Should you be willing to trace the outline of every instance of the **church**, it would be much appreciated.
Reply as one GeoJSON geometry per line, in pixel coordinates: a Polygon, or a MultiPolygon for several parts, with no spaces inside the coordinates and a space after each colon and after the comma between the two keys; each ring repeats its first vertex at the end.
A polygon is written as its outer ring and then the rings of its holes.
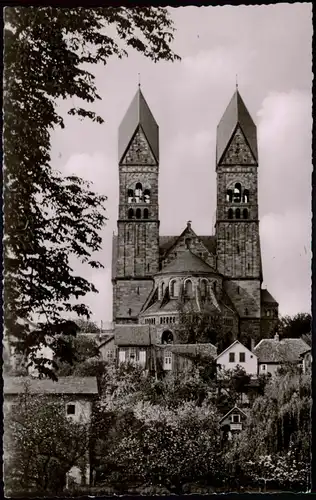
{"type": "Polygon", "coordinates": [[[278,320],[278,303],[267,290],[262,287],[263,277],[260,242],[258,204],[258,170],[259,166],[256,128],[237,87],[217,127],[215,166],[217,179],[217,198],[215,235],[200,235],[195,233],[193,225],[188,221],[181,234],[171,236],[161,235],[159,229],[159,127],[139,87],[120,125],[118,138],[119,198],[117,234],[113,234],[112,258],[113,320],[116,329],[130,324],[130,334],[141,330],[140,325],[150,325],[154,335],[154,344],[178,343],[177,330],[182,312],[208,315],[210,319],[214,316],[220,318],[221,330],[232,342],[237,339],[250,346],[250,340],[256,344],[263,338],[273,338],[278,320]]]}

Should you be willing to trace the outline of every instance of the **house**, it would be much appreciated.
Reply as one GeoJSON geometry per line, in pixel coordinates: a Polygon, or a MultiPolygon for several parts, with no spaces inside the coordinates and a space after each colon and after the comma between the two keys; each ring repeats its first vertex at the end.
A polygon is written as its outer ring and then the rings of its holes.
{"type": "Polygon", "coordinates": [[[157,357],[164,372],[167,373],[179,374],[191,368],[196,360],[198,356],[207,360],[214,359],[217,353],[217,348],[210,343],[199,344],[174,344],[156,345],[156,349],[157,357]]]}
{"type": "Polygon", "coordinates": [[[240,341],[237,340],[234,342],[215,358],[218,369],[219,367],[218,373],[219,375],[221,370],[234,370],[238,366],[242,367],[246,373],[252,376],[257,376],[258,368],[258,360],[256,354],[244,346],[240,341]]]}
{"type": "Polygon", "coordinates": [[[110,334],[112,335],[101,335],[99,339],[98,340],[98,347],[100,352],[100,356],[103,361],[112,361],[116,360],[116,354],[117,348],[115,344],[115,341],[114,334],[110,334]]]}
{"type": "Polygon", "coordinates": [[[247,418],[247,414],[237,406],[235,406],[220,419],[220,426],[222,434],[222,437],[225,441],[226,439],[231,440],[234,434],[238,433],[242,431],[245,425],[247,418]]]}
{"type": "Polygon", "coordinates": [[[300,338],[285,338],[280,340],[277,333],[273,339],[263,339],[255,346],[254,351],[258,359],[258,374],[269,374],[274,375],[281,366],[287,364],[302,366],[303,359],[300,356],[310,350],[310,347],[300,338]]]}
{"type": "Polygon", "coordinates": [[[311,370],[312,359],[312,355],[311,348],[308,349],[308,350],[300,354],[300,358],[302,359],[302,367],[303,373],[309,373],[311,370]]]}
{"type": "Polygon", "coordinates": [[[150,325],[135,325],[129,324],[125,325],[121,324],[115,327],[114,341],[117,348],[118,363],[127,362],[136,364],[148,370],[151,366],[152,355],[154,343],[154,338],[152,328],[150,325]]]}
{"type": "MultiPolygon", "coordinates": [[[[4,377],[4,413],[8,412],[17,400],[18,396],[24,392],[27,387],[31,395],[49,395],[53,400],[57,401],[61,399],[65,402],[65,414],[70,418],[76,422],[81,422],[85,424],[89,424],[91,420],[93,403],[98,394],[97,382],[96,377],[60,377],[57,382],[50,379],[40,379],[29,377],[4,377]]],[[[77,483],[90,483],[90,469],[89,450],[85,458],[86,467],[83,478],[80,467],[75,465],[68,473],[68,478],[72,478],[77,483]]]]}

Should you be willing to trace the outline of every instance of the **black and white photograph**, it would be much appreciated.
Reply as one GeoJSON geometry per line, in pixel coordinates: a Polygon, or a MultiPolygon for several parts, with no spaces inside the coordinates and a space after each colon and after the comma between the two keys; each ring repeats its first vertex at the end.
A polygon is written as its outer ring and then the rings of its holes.
{"type": "Polygon", "coordinates": [[[263,5],[141,6],[64,7],[60,6],[13,6],[4,8],[3,91],[3,263],[3,457],[4,495],[11,498],[194,494],[311,492],[312,326],[311,310],[312,100],[312,2],[263,5]]]}

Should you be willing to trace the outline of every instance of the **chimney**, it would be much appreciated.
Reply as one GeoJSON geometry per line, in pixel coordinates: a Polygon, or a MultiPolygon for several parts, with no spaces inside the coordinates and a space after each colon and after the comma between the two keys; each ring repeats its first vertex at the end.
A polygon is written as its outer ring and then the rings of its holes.
{"type": "Polygon", "coordinates": [[[279,341],[279,335],[277,332],[274,337],[275,342],[276,341],[279,341]]]}
{"type": "Polygon", "coordinates": [[[250,349],[252,353],[254,351],[255,343],[254,339],[252,337],[251,340],[251,348],[250,349]]]}

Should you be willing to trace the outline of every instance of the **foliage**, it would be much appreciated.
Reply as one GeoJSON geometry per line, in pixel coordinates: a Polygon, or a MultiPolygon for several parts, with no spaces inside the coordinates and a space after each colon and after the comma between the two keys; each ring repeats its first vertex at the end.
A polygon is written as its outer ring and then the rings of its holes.
{"type": "Polygon", "coordinates": [[[307,313],[298,313],[292,317],[290,316],[285,316],[280,319],[279,324],[279,330],[280,338],[299,338],[303,335],[308,335],[311,331],[311,315],[307,313]]]}
{"type": "MultiPolygon", "coordinates": [[[[100,354],[99,349],[95,340],[95,339],[88,338],[83,335],[80,335],[76,337],[66,337],[62,340],[68,345],[69,350],[70,350],[74,353],[71,357],[70,362],[63,361],[63,357],[59,362],[57,359],[57,372],[59,376],[66,376],[75,375],[79,376],[82,371],[82,367],[88,365],[86,363],[89,359],[98,357],[100,354]]],[[[97,375],[94,372],[93,375],[97,375]]],[[[91,374],[92,370],[89,371],[91,374]]]]}
{"type": "Polygon", "coordinates": [[[61,400],[53,401],[45,395],[41,396],[30,394],[26,385],[24,393],[20,394],[17,402],[5,414],[4,450],[7,455],[5,475],[5,482],[7,490],[23,489],[27,491],[34,488],[43,492],[52,492],[56,493],[62,491],[65,484],[65,475],[73,466],[84,462],[88,447],[88,426],[82,422],[76,423],[66,417],[65,412],[65,402],[61,400]]]}
{"type": "Polygon", "coordinates": [[[188,481],[215,476],[217,471],[217,458],[219,446],[219,434],[217,413],[214,407],[205,404],[198,408],[194,403],[186,403],[174,410],[163,409],[159,406],[148,403],[138,402],[134,409],[134,414],[142,425],[138,432],[133,432],[123,438],[110,456],[117,470],[113,477],[115,481],[125,482],[137,478],[141,483],[160,485],[181,494],[183,484],[188,481]]]}
{"type": "MultiPolygon", "coordinates": [[[[105,222],[105,196],[92,192],[90,184],[75,176],[64,177],[50,167],[51,131],[56,127],[64,128],[65,124],[57,109],[59,99],[69,99],[70,107],[68,113],[82,119],[86,117],[97,123],[103,123],[103,118],[84,106],[86,102],[90,105],[100,98],[95,85],[91,65],[104,64],[113,56],[120,58],[128,54],[127,49],[134,49],[153,61],[173,61],[179,58],[170,49],[174,30],[166,8],[152,8],[101,7],[96,9],[41,7],[12,7],[5,10],[4,95],[4,162],[5,242],[4,269],[5,325],[9,335],[19,339],[21,350],[30,355],[34,363],[38,347],[50,345],[53,350],[57,349],[56,333],[73,334],[71,325],[62,319],[70,313],[89,318],[90,310],[84,302],[80,302],[87,293],[97,291],[94,285],[74,272],[71,263],[75,259],[94,268],[103,267],[93,256],[101,249],[100,231],[105,222]],[[40,335],[31,335],[26,323],[20,324],[17,319],[31,319],[39,314],[41,319],[39,326],[40,335]]],[[[45,362],[37,366],[41,372],[45,362]]],[[[53,376],[53,372],[48,369],[45,373],[53,376]]]]}
{"type": "Polygon", "coordinates": [[[82,319],[83,318],[79,318],[75,320],[76,323],[79,328],[79,331],[82,333],[101,333],[101,329],[100,328],[96,323],[96,322],[91,321],[82,319]]]}

